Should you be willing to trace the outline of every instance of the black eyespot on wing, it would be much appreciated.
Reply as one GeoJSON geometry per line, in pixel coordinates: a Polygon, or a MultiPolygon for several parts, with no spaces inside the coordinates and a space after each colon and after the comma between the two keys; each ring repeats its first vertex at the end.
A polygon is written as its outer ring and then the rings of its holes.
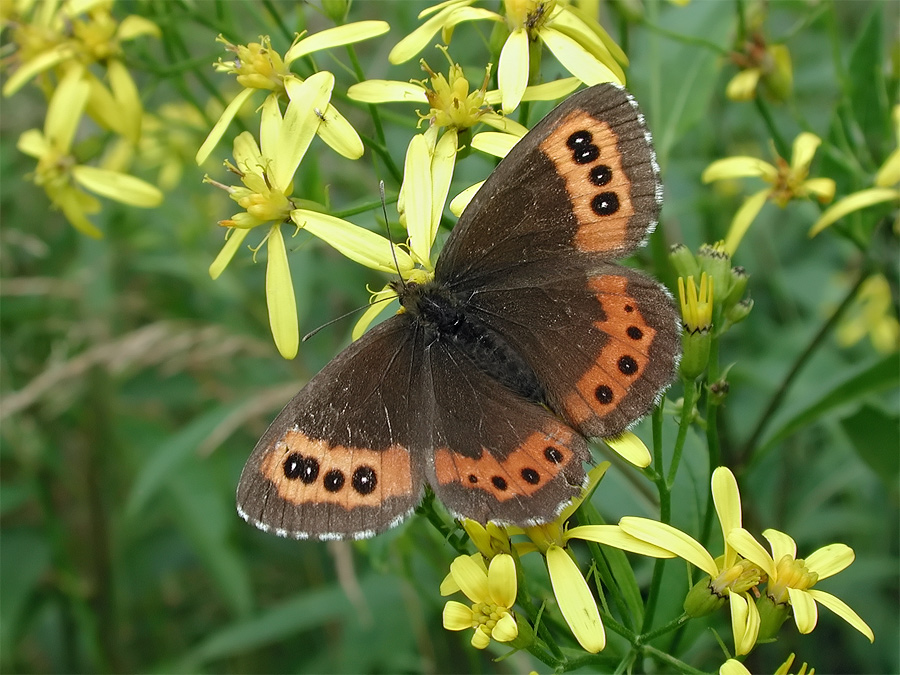
{"type": "Polygon", "coordinates": [[[598,194],[592,199],[591,206],[592,210],[599,216],[606,216],[611,215],[617,212],[620,206],[618,196],[613,192],[603,192],[598,194]]]}
{"type": "Polygon", "coordinates": [[[521,475],[524,480],[528,483],[534,485],[540,483],[540,477],[539,473],[535,470],[531,468],[525,468],[521,469],[521,475]]]}
{"type": "Polygon", "coordinates": [[[560,450],[552,446],[547,446],[544,451],[544,455],[547,460],[552,463],[557,464],[561,463],[564,457],[560,450]]]}
{"type": "Polygon", "coordinates": [[[375,470],[368,466],[360,466],[355,469],[351,479],[351,483],[354,489],[358,493],[364,495],[370,494],[375,490],[377,483],[377,476],[375,470]]]}
{"type": "Polygon", "coordinates": [[[345,482],[345,477],[342,471],[335,469],[326,473],[323,479],[323,484],[326,490],[333,493],[340,491],[343,487],[345,482]]]}
{"type": "Polygon", "coordinates": [[[612,169],[608,166],[603,164],[592,167],[589,173],[589,178],[592,183],[597,186],[603,186],[609,183],[612,179],[612,169]]]}
{"type": "Polygon", "coordinates": [[[635,340],[639,340],[643,338],[643,333],[641,329],[636,326],[631,326],[627,328],[626,333],[631,339],[635,340]]]}
{"type": "Polygon", "coordinates": [[[638,369],[638,365],[633,357],[626,355],[619,358],[617,365],[620,372],[625,375],[632,375],[636,373],[638,369]]]}
{"type": "Polygon", "coordinates": [[[595,391],[595,396],[599,403],[606,405],[612,403],[614,396],[612,389],[607,385],[599,385],[595,391]]]}
{"type": "Polygon", "coordinates": [[[493,476],[491,481],[495,488],[502,491],[506,490],[508,486],[507,481],[503,477],[499,476],[493,476]]]}

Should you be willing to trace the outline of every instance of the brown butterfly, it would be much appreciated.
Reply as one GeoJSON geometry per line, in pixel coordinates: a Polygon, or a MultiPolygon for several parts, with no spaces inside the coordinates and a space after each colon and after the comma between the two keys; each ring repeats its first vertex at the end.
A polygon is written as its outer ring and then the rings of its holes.
{"type": "Polygon", "coordinates": [[[673,378],[680,350],[679,324],[669,293],[655,280],[613,262],[638,248],[657,222],[663,193],[650,136],[635,100],[623,88],[603,83],[571,96],[531,130],[496,168],[463,213],[438,259],[433,280],[421,285],[394,283],[404,310],[377,326],[340,353],[289,402],[258,442],[243,471],[236,495],[240,516],[261,529],[286,537],[329,539],[369,537],[402,521],[419,503],[426,483],[453,514],[475,520],[525,525],[551,521],[582,485],[590,456],[586,438],[616,436],[649,411],[673,378]]]}

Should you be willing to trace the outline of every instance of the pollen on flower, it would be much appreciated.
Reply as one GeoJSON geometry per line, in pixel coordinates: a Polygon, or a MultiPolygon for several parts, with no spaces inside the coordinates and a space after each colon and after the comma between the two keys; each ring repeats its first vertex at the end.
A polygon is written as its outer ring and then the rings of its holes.
{"type": "Polygon", "coordinates": [[[728,589],[735,593],[743,593],[759,585],[763,579],[765,573],[756,565],[747,559],[741,559],[733,566],[722,571],[716,578],[710,581],[710,590],[721,597],[726,597],[728,589]]]}
{"type": "Polygon", "coordinates": [[[805,590],[815,585],[818,580],[818,574],[809,570],[803,559],[795,559],[786,553],[778,562],[776,567],[777,579],[774,583],[770,583],[767,589],[767,593],[777,603],[789,603],[788,587],[797,590],[805,590]]]}
{"type": "Polygon", "coordinates": [[[260,36],[260,42],[250,43],[246,45],[234,45],[220,35],[216,40],[225,44],[227,50],[235,55],[234,60],[224,61],[220,58],[215,65],[217,71],[236,75],[238,83],[247,88],[271,90],[284,90],[284,78],[291,74],[280,55],[271,48],[271,42],[269,36],[260,36]]]}
{"type": "Polygon", "coordinates": [[[447,77],[432,70],[424,60],[421,61],[422,68],[429,74],[431,88],[426,88],[425,94],[431,109],[428,116],[437,127],[454,127],[458,129],[464,129],[474,126],[483,115],[492,111],[490,107],[485,105],[485,98],[489,82],[491,66],[487,65],[484,80],[480,88],[469,93],[469,84],[460,65],[454,63],[447,52],[446,48],[441,48],[450,65],[447,77]]]}

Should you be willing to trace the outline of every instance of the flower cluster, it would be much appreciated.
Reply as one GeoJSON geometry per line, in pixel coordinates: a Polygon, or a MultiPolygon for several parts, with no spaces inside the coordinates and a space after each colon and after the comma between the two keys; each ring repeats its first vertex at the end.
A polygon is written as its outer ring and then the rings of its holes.
{"type": "Polygon", "coordinates": [[[102,130],[108,130],[133,146],[140,139],[143,109],[137,87],[123,61],[123,43],[142,36],[158,36],[160,30],[154,23],[135,14],[119,21],[113,16],[113,3],[109,1],[62,3],[57,0],[45,0],[14,10],[3,19],[12,27],[11,34],[15,49],[10,60],[13,70],[3,88],[3,96],[12,96],[30,82],[36,82],[49,101],[42,129],[31,129],[21,134],[18,150],[38,160],[32,180],[44,189],[49,199],[80,232],[98,238],[102,233],[89,216],[100,211],[101,205],[95,195],[133,206],[148,208],[156,206],[162,201],[162,193],[153,185],[113,168],[85,163],[92,158],[74,146],[76,134],[87,116],[102,130]]]}

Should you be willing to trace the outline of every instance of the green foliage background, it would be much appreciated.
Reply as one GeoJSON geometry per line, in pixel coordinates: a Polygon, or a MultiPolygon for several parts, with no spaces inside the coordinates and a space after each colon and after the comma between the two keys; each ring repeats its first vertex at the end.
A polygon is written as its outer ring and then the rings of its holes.
{"type": "MultiPolygon", "coordinates": [[[[19,133],[42,124],[44,100],[32,86],[2,104],[0,155],[2,226],[0,233],[0,420],[0,667],[5,672],[523,672],[541,665],[522,654],[493,663],[507,648],[474,654],[465,635],[443,631],[438,587],[455,553],[422,518],[372,540],[348,545],[284,541],[251,529],[234,514],[234,485],[249,451],[279,407],[348,341],[352,321],[341,322],[305,344],[293,363],[278,358],[269,334],[262,265],[244,251],[215,283],[206,272],[224,237],[216,222],[237,210],[224,195],[204,184],[192,158],[205,130],[185,149],[183,178],[156,210],[144,211],[107,203],[98,221],[106,237],[96,242],[76,233],[27,178],[34,164],[14,148],[19,133]]],[[[849,348],[836,344],[831,318],[865,273],[880,269],[890,280],[896,315],[898,247],[888,208],[847,219],[810,241],[805,234],[821,210],[813,203],[793,203],[783,210],[767,205],[734,259],[751,273],[752,315],[726,335],[720,356],[731,386],[720,420],[723,460],[739,477],[748,528],[775,527],[793,535],[803,553],[838,540],[856,550],[856,563],[823,586],[852,605],[876,632],[874,646],[825,609],[810,636],[786,624],[777,646],[758,647],[750,669],[771,673],[791,650],[821,672],[898,673],[898,356],[878,354],[867,340],[849,348]]],[[[707,43],[731,49],[738,14],[754,3],[695,0],[683,8],[656,2],[603,4],[602,22],[631,57],[628,85],[642,105],[655,139],[667,192],[662,226],[635,262],[675,288],[666,246],[682,241],[692,248],[722,238],[750,181],[730,192],[700,183],[700,172],[713,160],[741,153],[771,159],[766,113],[788,143],[804,128],[852,150],[863,165],[876,167],[896,145],[889,116],[897,88],[897,3],[777,1],[766,6],[765,34],[788,45],[794,66],[794,93],[787,104],[728,102],[723,89],[736,69],[707,43]]],[[[163,27],[164,40],[135,43],[126,50],[149,112],[166,102],[194,103],[213,122],[206,101],[229,99],[234,82],[208,67],[222,54],[216,33],[243,44],[267,33],[282,53],[295,31],[332,25],[318,12],[298,2],[121,2],[116,11],[146,15],[163,27]]],[[[288,242],[303,332],[365,302],[365,286],[385,283],[302,232],[288,242]]],[[[377,179],[391,179],[370,153],[352,166],[315,141],[299,173],[295,193],[330,202],[337,212],[377,201],[377,179]]],[[[348,19],[385,19],[393,26],[389,36],[356,46],[368,78],[422,79],[417,63],[389,66],[386,52],[417,25],[418,2],[355,2],[348,19]]],[[[627,514],[654,516],[652,498],[636,475],[620,465],[601,485],[593,501],[610,523],[627,514]]],[[[676,492],[674,525],[695,523],[707,490],[704,443],[691,437],[676,492]]],[[[710,671],[725,659],[705,631],[711,625],[728,637],[724,615],[692,622],[680,646],[656,645],[710,671]]],[[[335,102],[365,136],[372,133],[366,110],[343,95],[352,80],[342,49],[318,63],[338,75],[335,102]]],[[[408,106],[387,107],[391,154],[399,165],[416,121],[408,106]]],[[[812,174],[834,177],[842,194],[864,187],[836,154],[820,150],[812,174]]],[[[458,59],[483,48],[484,27],[458,27],[450,51],[458,59]]],[[[472,155],[459,166],[452,194],[486,174],[488,160],[472,155]]],[[[662,600],[661,617],[678,616],[683,595],[662,600]]],[[[435,70],[444,70],[443,56],[430,49],[423,54],[435,70]]],[[[648,581],[652,567],[636,560],[639,581],[648,581]]],[[[480,82],[485,64],[471,64],[470,82],[480,82]]],[[[378,228],[374,214],[365,213],[354,220],[378,228]]],[[[217,161],[231,154],[225,142],[214,153],[217,161]]],[[[530,125],[550,108],[533,106],[530,125]]],[[[547,77],[561,74],[548,55],[547,77]]],[[[649,441],[646,422],[636,432],[649,441]]]]}

